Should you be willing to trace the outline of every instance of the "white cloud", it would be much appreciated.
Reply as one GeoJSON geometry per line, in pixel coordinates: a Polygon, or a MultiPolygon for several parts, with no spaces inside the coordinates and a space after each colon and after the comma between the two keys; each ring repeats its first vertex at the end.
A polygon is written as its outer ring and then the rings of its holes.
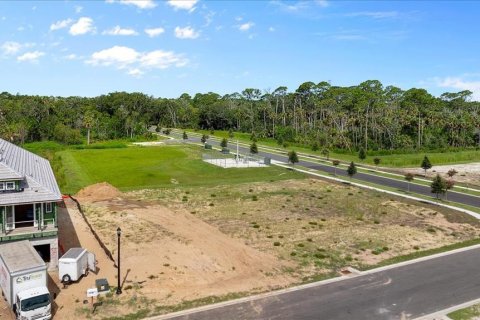
{"type": "Polygon", "coordinates": [[[81,35],[94,32],[95,31],[95,27],[93,25],[93,21],[91,18],[87,17],[81,17],[77,22],[70,27],[69,33],[74,36],[81,35]]]}
{"type": "Polygon", "coordinates": [[[64,56],[64,59],[70,60],[74,60],[77,59],[77,55],[75,54],[71,54],[64,56]]]}
{"type": "Polygon", "coordinates": [[[165,32],[165,29],[160,27],[156,28],[148,28],[143,31],[148,35],[148,36],[153,38],[154,37],[158,36],[165,32]]]}
{"type": "Polygon", "coordinates": [[[108,35],[118,35],[125,36],[138,35],[138,34],[134,29],[126,28],[122,28],[118,25],[113,28],[105,31],[101,34],[108,35]]]}
{"type": "Polygon", "coordinates": [[[127,74],[137,77],[139,77],[145,73],[145,70],[158,69],[165,69],[173,66],[176,67],[182,67],[188,64],[188,59],[184,58],[182,54],[177,54],[171,51],[156,50],[148,52],[139,52],[132,48],[121,46],[114,46],[114,47],[96,52],[93,53],[90,59],[86,61],[86,63],[94,66],[111,66],[121,70],[127,70],[127,74]]]}
{"type": "Polygon", "coordinates": [[[396,11],[363,11],[361,12],[355,12],[346,14],[346,16],[353,17],[367,17],[375,19],[395,18],[400,14],[396,11]]]}
{"type": "Polygon", "coordinates": [[[195,10],[195,6],[198,1],[199,0],[169,0],[166,2],[176,10],[187,10],[190,12],[191,12],[195,10]]]}
{"type": "Polygon", "coordinates": [[[165,69],[172,65],[178,67],[182,67],[186,65],[188,61],[182,57],[170,51],[155,50],[144,54],[140,59],[141,66],[154,68],[165,69]]]}
{"type": "Polygon", "coordinates": [[[70,25],[73,21],[72,19],[64,19],[66,20],[61,20],[54,23],[50,25],[50,30],[53,31],[58,30],[64,28],[65,28],[70,25]]]}
{"type": "Polygon", "coordinates": [[[111,0],[106,0],[107,3],[112,3],[117,2],[121,4],[135,6],[140,9],[152,9],[156,7],[158,5],[152,0],[117,0],[119,1],[111,0]]]}
{"type": "Polygon", "coordinates": [[[316,4],[322,7],[324,7],[324,8],[329,6],[329,4],[327,0],[316,0],[316,2],[315,0],[316,4]]]}
{"type": "Polygon", "coordinates": [[[181,28],[177,26],[175,29],[175,36],[180,39],[195,39],[199,37],[199,33],[189,26],[182,28],[181,28]]]}
{"type": "Polygon", "coordinates": [[[13,55],[17,53],[22,47],[22,46],[20,43],[11,41],[6,41],[8,42],[4,42],[0,48],[5,55],[13,55]]]}
{"type": "Polygon", "coordinates": [[[469,90],[473,92],[472,98],[477,101],[480,101],[480,81],[475,81],[467,80],[461,77],[447,77],[443,78],[435,78],[436,85],[443,88],[450,88],[462,91],[465,90],[469,90]]]}
{"type": "Polygon", "coordinates": [[[22,55],[17,57],[17,61],[22,62],[37,62],[39,58],[45,55],[45,53],[40,51],[32,51],[34,52],[29,52],[25,53],[22,55]]]}
{"type": "Polygon", "coordinates": [[[96,52],[93,53],[90,60],[87,61],[88,64],[95,65],[107,66],[114,65],[121,69],[126,67],[128,65],[135,63],[138,59],[140,54],[135,50],[127,47],[121,46],[114,46],[114,47],[96,52]]]}
{"type": "Polygon", "coordinates": [[[75,7],[75,12],[78,14],[82,12],[83,11],[83,7],[78,5],[76,6],[75,7]]]}
{"type": "Polygon", "coordinates": [[[131,69],[126,73],[134,77],[138,77],[137,78],[141,77],[144,73],[144,72],[137,68],[133,68],[135,69],[131,69]]]}
{"type": "Polygon", "coordinates": [[[252,22],[248,22],[243,24],[242,24],[238,26],[238,29],[241,31],[247,31],[252,28],[255,24],[252,22]]]}
{"type": "Polygon", "coordinates": [[[273,27],[269,27],[268,31],[269,29],[269,32],[274,32],[275,30],[275,28],[273,27]]]}

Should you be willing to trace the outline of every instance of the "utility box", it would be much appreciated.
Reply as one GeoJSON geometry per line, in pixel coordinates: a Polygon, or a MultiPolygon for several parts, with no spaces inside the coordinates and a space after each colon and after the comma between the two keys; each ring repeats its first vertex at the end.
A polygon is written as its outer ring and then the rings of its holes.
{"type": "Polygon", "coordinates": [[[63,283],[67,284],[73,281],[78,281],[83,275],[87,275],[89,271],[96,272],[96,262],[94,253],[88,251],[84,248],[70,248],[59,260],[59,280],[63,283]]]}

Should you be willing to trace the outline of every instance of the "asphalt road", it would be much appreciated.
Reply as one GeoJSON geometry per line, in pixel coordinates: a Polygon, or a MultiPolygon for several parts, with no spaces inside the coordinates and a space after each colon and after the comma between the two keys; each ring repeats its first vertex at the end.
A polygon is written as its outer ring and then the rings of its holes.
{"type": "MultiPolygon", "coordinates": [[[[358,180],[394,188],[401,191],[408,191],[408,183],[405,181],[401,181],[364,173],[358,173],[353,177],[358,180]]],[[[480,197],[470,195],[451,191],[449,191],[447,195],[449,201],[455,202],[476,207],[480,207],[480,197]]],[[[334,167],[308,161],[299,156],[300,162],[297,164],[304,167],[321,171],[332,174],[334,173],[334,167]]],[[[414,184],[410,184],[410,192],[432,197],[431,189],[429,186],[425,186],[414,184]]],[[[287,164],[288,160],[287,155],[279,155],[274,153],[262,152],[257,153],[264,157],[268,157],[274,160],[281,161],[287,164]]],[[[345,169],[337,168],[336,175],[340,177],[348,177],[345,169]]],[[[209,138],[208,143],[214,146],[219,147],[220,142],[209,138]]],[[[200,138],[191,136],[188,140],[194,142],[200,142],[200,138]]],[[[239,147],[240,153],[248,153],[247,147],[239,147]]],[[[231,151],[236,151],[236,146],[230,144],[231,151]]],[[[181,135],[173,133],[172,135],[181,139],[181,135]]]]}
{"type": "Polygon", "coordinates": [[[347,279],[345,280],[232,305],[172,318],[171,319],[197,320],[218,319],[306,319],[339,320],[412,319],[463,303],[478,298],[480,294],[480,275],[478,271],[480,263],[480,249],[474,249],[400,267],[347,279]]]}

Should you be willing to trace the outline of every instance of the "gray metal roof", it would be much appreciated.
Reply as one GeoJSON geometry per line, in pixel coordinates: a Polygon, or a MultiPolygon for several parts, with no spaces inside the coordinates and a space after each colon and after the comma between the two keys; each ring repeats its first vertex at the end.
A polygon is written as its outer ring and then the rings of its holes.
{"type": "Polygon", "coordinates": [[[0,180],[11,180],[13,179],[22,180],[21,186],[25,190],[21,192],[10,192],[0,193],[0,205],[3,205],[61,200],[61,194],[51,167],[49,161],[24,149],[17,146],[0,138],[0,180]]]}
{"type": "Polygon", "coordinates": [[[83,248],[71,248],[60,258],[63,259],[76,259],[87,249],[83,248]]]}
{"type": "Polygon", "coordinates": [[[27,240],[22,240],[24,241],[13,242],[2,244],[0,246],[0,256],[10,273],[13,273],[27,269],[30,269],[42,267],[46,267],[45,263],[40,256],[33,247],[31,243],[27,240]]]}

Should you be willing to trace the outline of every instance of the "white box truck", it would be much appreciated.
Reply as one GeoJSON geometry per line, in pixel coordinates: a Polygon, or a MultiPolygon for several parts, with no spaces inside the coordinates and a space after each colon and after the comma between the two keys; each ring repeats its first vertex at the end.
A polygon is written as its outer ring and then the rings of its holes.
{"type": "Polygon", "coordinates": [[[78,281],[82,275],[87,275],[89,271],[95,272],[96,268],[95,255],[83,248],[70,248],[59,260],[59,280],[63,283],[67,284],[73,281],[78,281]]]}
{"type": "Polygon", "coordinates": [[[50,294],[47,288],[47,266],[28,240],[24,240],[0,245],[0,285],[4,298],[13,309],[16,315],[17,319],[26,320],[46,320],[51,319],[51,299],[50,294]]]}

